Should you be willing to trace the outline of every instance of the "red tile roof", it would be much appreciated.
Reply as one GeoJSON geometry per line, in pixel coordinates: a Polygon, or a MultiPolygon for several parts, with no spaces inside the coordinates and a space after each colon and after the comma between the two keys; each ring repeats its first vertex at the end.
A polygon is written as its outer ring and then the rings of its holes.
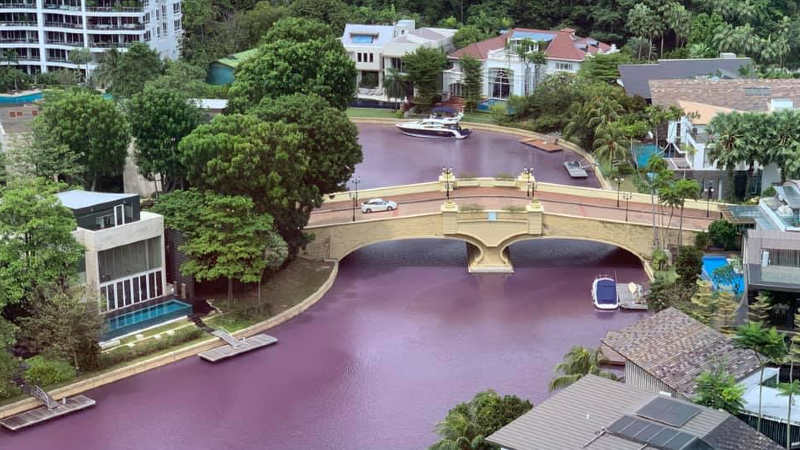
{"type": "Polygon", "coordinates": [[[504,48],[509,38],[516,32],[537,33],[553,35],[553,39],[545,50],[545,54],[548,58],[581,61],[585,59],[587,54],[593,54],[603,51],[607,51],[612,47],[589,37],[579,37],[574,35],[574,29],[566,28],[556,31],[552,31],[521,28],[515,28],[495,37],[469,45],[450,54],[451,58],[459,58],[466,55],[485,60],[490,51],[504,48]],[[597,46],[589,45],[590,41],[598,42],[597,46]],[[582,50],[578,45],[585,45],[586,50],[582,50]]]}

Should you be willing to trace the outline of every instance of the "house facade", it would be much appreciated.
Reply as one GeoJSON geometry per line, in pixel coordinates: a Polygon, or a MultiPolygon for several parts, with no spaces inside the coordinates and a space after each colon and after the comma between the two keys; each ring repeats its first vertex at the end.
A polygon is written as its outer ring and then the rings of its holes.
{"type": "Polygon", "coordinates": [[[443,83],[444,93],[451,96],[462,96],[464,77],[459,61],[462,56],[470,56],[483,61],[483,83],[482,96],[489,99],[506,99],[512,95],[527,95],[547,75],[560,72],[576,73],[584,61],[593,55],[617,52],[616,46],[603,43],[591,38],[577,37],[574,29],[566,28],[556,31],[515,28],[496,37],[469,45],[450,54],[449,57],[452,67],[444,72],[443,83]],[[523,44],[528,52],[542,51],[546,58],[546,64],[536,65],[520,59],[517,50],[523,44]]]}
{"type": "MultiPolygon", "coordinates": [[[[653,104],[669,107],[678,107],[684,110],[685,116],[669,122],[664,155],[670,168],[704,183],[704,188],[713,185],[717,198],[723,199],[734,186],[730,185],[726,170],[708,157],[709,136],[706,130],[708,125],[716,115],[735,111],[769,113],[783,109],[793,109],[800,105],[800,80],[736,79],[701,78],[695,79],[653,80],[648,81],[653,104]]],[[[775,165],[758,166],[760,184],[754,185],[755,191],[743,194],[757,194],[760,190],[780,181],[780,173],[775,165]]],[[[742,171],[749,169],[742,165],[735,170],[742,171]]]]}
{"type": "Polygon", "coordinates": [[[90,72],[96,68],[102,53],[113,47],[124,51],[134,42],[144,42],[163,57],[175,59],[179,56],[179,42],[182,35],[182,16],[180,0],[21,0],[0,4],[0,51],[12,50],[18,53],[15,62],[1,61],[3,65],[12,65],[30,74],[61,69],[85,69],[84,65],[77,66],[69,61],[69,53],[77,49],[90,48],[93,58],[88,65],[90,72]]]}
{"type": "Polygon", "coordinates": [[[382,100],[387,99],[384,87],[384,79],[391,69],[402,71],[401,57],[422,47],[437,49],[447,53],[453,49],[452,39],[457,30],[440,28],[416,28],[415,20],[401,20],[393,25],[376,25],[346,24],[341,40],[349,57],[355,62],[357,73],[358,97],[382,100]]]}
{"type": "Polygon", "coordinates": [[[57,194],[61,204],[71,210],[77,222],[77,227],[73,234],[76,240],[85,247],[85,255],[78,272],[78,278],[92,292],[99,295],[105,311],[110,312],[162,297],[172,292],[166,281],[164,241],[164,221],[162,215],[141,211],[139,196],[135,194],[116,194],[89,192],[73,190],[57,194]]]}

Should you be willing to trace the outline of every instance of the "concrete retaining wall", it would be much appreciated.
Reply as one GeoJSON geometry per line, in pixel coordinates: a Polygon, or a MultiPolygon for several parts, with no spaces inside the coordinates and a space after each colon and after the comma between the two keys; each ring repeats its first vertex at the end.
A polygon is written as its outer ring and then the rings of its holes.
{"type": "MultiPolygon", "coordinates": [[[[223,342],[215,337],[201,342],[124,367],[50,391],[48,393],[56,399],[73,396],[98,387],[126,378],[193,356],[197,354],[220,346],[223,342]]],[[[297,305],[267,320],[233,333],[234,337],[241,338],[256,334],[281,324],[291,319],[305,311],[315,304],[326,294],[333,284],[338,273],[338,263],[335,263],[328,278],[317,291],[297,305]]],[[[42,403],[32,397],[21,401],[0,407],[0,420],[40,406],[42,403]]],[[[214,370],[210,366],[207,370],[214,370]]]]}

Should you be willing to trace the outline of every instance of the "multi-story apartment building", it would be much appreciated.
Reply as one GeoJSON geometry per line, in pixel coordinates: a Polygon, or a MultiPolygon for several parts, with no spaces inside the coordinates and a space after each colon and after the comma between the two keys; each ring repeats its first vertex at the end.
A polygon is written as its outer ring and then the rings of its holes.
{"type": "Polygon", "coordinates": [[[167,58],[177,58],[179,53],[179,41],[182,33],[180,0],[1,0],[0,5],[0,51],[13,50],[17,55],[16,61],[1,61],[2,66],[11,64],[30,74],[66,68],[82,70],[87,68],[69,62],[69,52],[79,48],[90,48],[93,58],[88,67],[90,72],[95,68],[102,53],[113,46],[123,51],[134,42],[143,42],[167,58]]]}

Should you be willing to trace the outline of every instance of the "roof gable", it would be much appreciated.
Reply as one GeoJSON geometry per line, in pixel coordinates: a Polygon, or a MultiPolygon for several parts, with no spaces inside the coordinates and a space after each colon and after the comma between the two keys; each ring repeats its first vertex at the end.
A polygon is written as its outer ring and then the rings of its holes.
{"type": "Polygon", "coordinates": [[[584,38],[575,36],[574,30],[567,28],[555,31],[520,28],[515,28],[495,37],[469,45],[450,54],[451,58],[459,58],[463,56],[469,56],[484,60],[488,57],[489,52],[504,48],[509,39],[529,39],[537,41],[545,41],[550,42],[545,50],[545,54],[548,58],[581,61],[588,55],[610,50],[611,46],[588,37],[584,38]]]}

